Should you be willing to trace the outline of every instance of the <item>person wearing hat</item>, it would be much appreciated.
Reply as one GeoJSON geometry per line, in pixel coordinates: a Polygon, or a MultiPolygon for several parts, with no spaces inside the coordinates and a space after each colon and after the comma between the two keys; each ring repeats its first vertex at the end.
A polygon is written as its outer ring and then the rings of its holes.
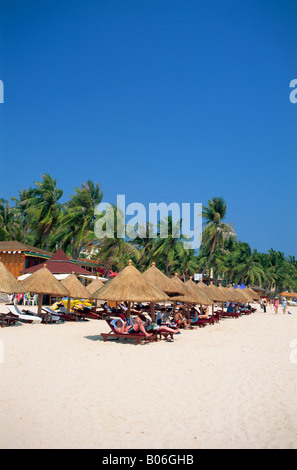
{"type": "Polygon", "coordinates": [[[274,302],[274,306],[275,314],[279,313],[278,312],[279,305],[279,301],[278,297],[275,297],[274,302]]]}
{"type": "Polygon", "coordinates": [[[285,315],[287,307],[287,302],[285,296],[282,301],[282,306],[283,312],[285,315]]]}

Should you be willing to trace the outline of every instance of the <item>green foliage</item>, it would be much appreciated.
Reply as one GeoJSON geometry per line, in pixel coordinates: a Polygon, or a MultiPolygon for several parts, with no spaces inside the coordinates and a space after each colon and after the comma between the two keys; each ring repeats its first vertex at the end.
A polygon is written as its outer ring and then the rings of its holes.
{"type": "Polygon", "coordinates": [[[4,199],[0,199],[0,240],[15,240],[54,252],[60,247],[71,257],[75,259],[88,256],[98,261],[98,266],[104,266],[107,276],[110,269],[119,271],[132,259],[135,266],[143,273],[154,261],[159,269],[169,276],[176,272],[185,280],[195,273],[200,272],[215,279],[221,278],[227,283],[242,283],[252,286],[261,286],[266,289],[280,292],[284,290],[297,291],[297,261],[294,256],[286,256],[281,252],[271,249],[266,253],[260,253],[256,250],[252,251],[248,243],[237,240],[233,227],[225,222],[226,214],[226,204],[223,198],[215,197],[208,201],[208,205],[203,207],[202,215],[204,222],[201,247],[198,254],[193,250],[184,248],[186,239],[182,234],[182,220],[174,223],[171,216],[159,222],[156,234],[152,235],[152,228],[148,225],[142,229],[145,236],[131,239],[117,238],[117,210],[114,206],[115,237],[98,240],[95,234],[96,221],[101,215],[96,213],[95,208],[102,200],[103,194],[98,183],[89,180],[79,188],[75,187],[74,192],[65,203],[60,203],[64,190],[57,188],[57,181],[48,174],[43,174],[41,182],[35,182],[34,186],[20,191],[17,198],[11,198],[11,203],[4,199]],[[168,237],[162,237],[162,229],[168,226],[168,237]]]}

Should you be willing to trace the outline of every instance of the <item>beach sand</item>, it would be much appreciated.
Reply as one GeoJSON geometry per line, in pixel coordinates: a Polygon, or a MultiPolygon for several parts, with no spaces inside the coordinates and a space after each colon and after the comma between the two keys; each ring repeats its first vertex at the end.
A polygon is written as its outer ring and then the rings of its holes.
{"type": "Polygon", "coordinates": [[[0,432],[1,448],[17,449],[90,448],[113,449],[220,449],[297,448],[297,307],[288,307],[292,314],[274,314],[269,308],[266,314],[259,310],[251,315],[222,320],[216,324],[175,335],[174,342],[163,342],[139,345],[129,342],[111,340],[103,343],[100,333],[109,330],[105,321],[93,320],[50,325],[20,324],[16,326],[0,328],[0,345],[2,353],[0,368],[1,425],[0,432]]]}

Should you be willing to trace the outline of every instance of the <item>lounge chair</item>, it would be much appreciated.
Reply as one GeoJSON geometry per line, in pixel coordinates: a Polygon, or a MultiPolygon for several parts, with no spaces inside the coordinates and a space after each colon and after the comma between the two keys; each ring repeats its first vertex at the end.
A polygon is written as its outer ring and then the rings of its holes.
{"type": "MultiPolygon", "coordinates": [[[[194,327],[205,327],[207,325],[216,323],[215,322],[215,320],[210,318],[198,318],[198,320],[191,322],[191,326],[194,327]]],[[[191,319],[192,321],[194,320],[192,319],[191,319]]]]}
{"type": "Polygon", "coordinates": [[[22,313],[26,314],[27,315],[39,316],[42,320],[42,323],[48,324],[49,323],[56,323],[60,321],[60,317],[56,315],[54,315],[47,313],[41,312],[40,315],[37,315],[36,313],[26,309],[22,309],[22,313]]]}
{"type": "Polygon", "coordinates": [[[0,319],[1,327],[8,326],[12,325],[10,324],[15,324],[18,320],[10,314],[6,313],[0,313],[0,319]]]}
{"type": "Polygon", "coordinates": [[[13,305],[7,304],[7,307],[10,313],[13,317],[17,318],[17,320],[24,323],[28,323],[33,324],[33,323],[38,324],[42,322],[42,318],[36,315],[26,314],[22,313],[16,305],[13,305]]]}
{"type": "Polygon", "coordinates": [[[224,312],[216,311],[218,312],[214,312],[220,317],[225,318],[238,318],[240,317],[242,313],[240,312],[224,312]]]}
{"type": "Polygon", "coordinates": [[[118,339],[122,338],[126,340],[134,340],[139,344],[142,342],[148,342],[157,341],[157,336],[158,335],[154,334],[153,335],[148,337],[141,333],[118,333],[112,323],[113,319],[106,319],[107,324],[108,324],[111,329],[109,333],[101,333],[104,343],[109,337],[118,339]]]}
{"type": "Polygon", "coordinates": [[[76,321],[76,318],[69,314],[62,313],[58,311],[56,311],[50,308],[51,307],[42,306],[42,310],[46,313],[49,314],[54,317],[54,316],[59,317],[60,320],[69,321],[76,321]]]}

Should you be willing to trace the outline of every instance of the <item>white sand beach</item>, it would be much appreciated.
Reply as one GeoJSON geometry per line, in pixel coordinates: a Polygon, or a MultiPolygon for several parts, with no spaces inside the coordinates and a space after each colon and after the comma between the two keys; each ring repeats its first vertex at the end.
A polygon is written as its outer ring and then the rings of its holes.
{"type": "Polygon", "coordinates": [[[103,343],[100,333],[108,330],[107,322],[95,320],[48,325],[42,324],[21,324],[0,329],[0,338],[3,355],[0,365],[1,426],[0,431],[1,448],[17,449],[44,448],[157,449],[221,449],[226,448],[263,449],[297,449],[297,307],[289,307],[290,314],[275,314],[269,308],[266,314],[259,309],[254,314],[234,319],[225,319],[216,324],[175,335],[174,342],[161,342],[139,345],[129,342],[109,340],[103,343]]]}

